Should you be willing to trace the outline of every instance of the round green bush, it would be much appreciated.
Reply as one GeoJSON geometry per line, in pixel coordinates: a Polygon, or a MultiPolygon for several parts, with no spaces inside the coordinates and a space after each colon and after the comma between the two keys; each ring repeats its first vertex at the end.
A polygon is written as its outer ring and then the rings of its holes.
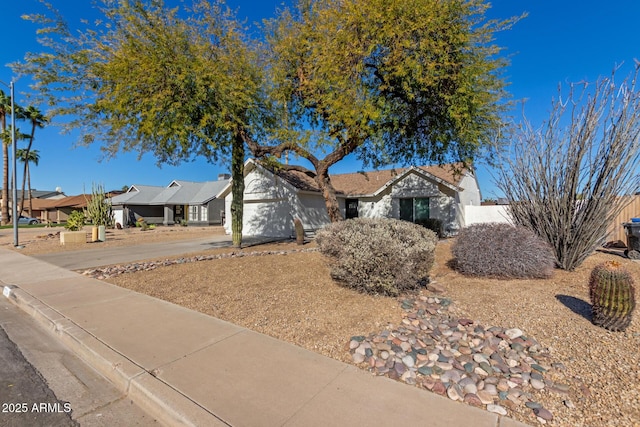
{"type": "Polygon", "coordinates": [[[85,219],[84,212],[77,210],[73,210],[68,217],[64,227],[68,230],[73,231],[78,231],[82,229],[85,223],[85,219]]]}
{"type": "Polygon", "coordinates": [[[345,286],[365,293],[393,296],[419,288],[428,275],[434,263],[434,255],[437,238],[434,232],[416,224],[393,219],[375,219],[357,218],[330,224],[317,233],[316,239],[321,253],[330,259],[331,276],[345,286]]]}
{"type": "Polygon", "coordinates": [[[531,231],[525,228],[502,223],[485,223],[470,226],[463,229],[452,246],[455,268],[460,272],[467,275],[500,278],[547,278],[552,275],[555,264],[554,255],[549,245],[531,231]]]}

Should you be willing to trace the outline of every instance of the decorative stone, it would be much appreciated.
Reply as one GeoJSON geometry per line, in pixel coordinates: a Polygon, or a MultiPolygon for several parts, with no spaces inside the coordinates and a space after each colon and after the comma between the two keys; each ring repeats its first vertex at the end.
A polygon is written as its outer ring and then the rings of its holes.
{"type": "Polygon", "coordinates": [[[432,368],[427,366],[423,366],[418,369],[418,372],[423,375],[428,376],[429,376],[433,373],[433,369],[432,368]]]}
{"type": "Polygon", "coordinates": [[[461,380],[461,375],[459,371],[455,370],[448,370],[450,371],[445,371],[441,376],[440,380],[445,383],[451,383],[449,382],[457,383],[461,380]]]}
{"type": "Polygon", "coordinates": [[[355,352],[352,357],[354,363],[359,364],[363,362],[364,362],[365,357],[364,354],[356,352],[355,352]]]}
{"type": "Polygon", "coordinates": [[[553,420],[553,416],[551,412],[546,409],[542,407],[538,408],[533,409],[535,415],[547,421],[551,421],[553,420]]]}
{"type": "Polygon", "coordinates": [[[448,387],[447,391],[447,395],[450,399],[455,401],[462,400],[463,400],[462,394],[460,389],[458,385],[456,384],[452,384],[448,387]]]}
{"type": "Polygon", "coordinates": [[[483,406],[483,402],[481,400],[476,394],[472,393],[468,393],[464,395],[463,401],[466,403],[472,406],[478,407],[482,407],[483,406]]]}
{"type": "Polygon", "coordinates": [[[432,389],[433,392],[443,396],[447,394],[447,391],[443,383],[439,381],[436,381],[433,386],[432,389]]]}
{"type": "Polygon", "coordinates": [[[463,386],[463,391],[466,393],[475,395],[478,391],[477,385],[472,382],[463,386]]]}
{"type": "Polygon", "coordinates": [[[497,396],[498,395],[498,391],[495,385],[491,384],[485,384],[484,388],[483,390],[487,393],[493,396],[497,396]]]}
{"type": "Polygon", "coordinates": [[[530,382],[531,385],[534,389],[539,390],[545,389],[544,388],[545,386],[544,382],[536,379],[532,378],[530,382]]]}
{"type": "Polygon", "coordinates": [[[507,412],[505,408],[499,405],[492,404],[488,404],[486,409],[490,412],[499,414],[500,415],[507,415],[507,412]]]}
{"type": "Polygon", "coordinates": [[[402,361],[408,368],[412,368],[415,364],[414,358],[409,355],[402,357],[402,361]]]}
{"type": "Polygon", "coordinates": [[[477,396],[483,404],[487,405],[489,404],[493,404],[494,400],[492,395],[485,390],[481,390],[476,393],[477,396]]]}

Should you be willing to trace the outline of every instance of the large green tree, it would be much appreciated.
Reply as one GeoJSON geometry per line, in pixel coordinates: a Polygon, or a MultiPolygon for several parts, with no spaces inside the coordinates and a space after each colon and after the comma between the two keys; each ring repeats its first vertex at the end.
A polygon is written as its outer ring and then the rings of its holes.
{"type": "Polygon", "coordinates": [[[310,1],[301,0],[295,12],[286,11],[268,25],[268,49],[265,57],[270,74],[273,99],[286,109],[286,130],[269,144],[248,143],[255,155],[279,157],[286,151],[292,151],[309,161],[315,170],[313,175],[325,198],[329,216],[333,221],[342,218],[328,168],[354,152],[366,163],[377,165],[393,162],[415,162],[442,163],[446,161],[471,162],[477,154],[493,140],[493,134],[500,125],[505,83],[500,73],[506,61],[498,55],[501,49],[492,43],[494,32],[510,27],[517,19],[498,21],[486,20],[485,13],[489,5],[481,0],[338,0],[310,1]]]}
{"type": "Polygon", "coordinates": [[[28,54],[24,62],[15,66],[16,70],[33,76],[37,90],[55,107],[52,114],[70,117],[65,127],[80,130],[83,144],[100,141],[107,156],[114,156],[120,151],[134,151],[140,154],[152,153],[160,163],[176,164],[201,155],[211,161],[231,160],[233,201],[231,209],[233,243],[241,246],[242,230],[243,170],[245,158],[245,138],[258,136],[268,119],[261,91],[261,72],[233,14],[220,2],[199,1],[189,10],[170,9],[160,0],[135,0],[124,2],[104,0],[101,9],[105,19],[95,26],[72,31],[61,16],[52,11],[48,16],[39,15],[28,17],[39,23],[45,52],[28,54]]]}
{"type": "Polygon", "coordinates": [[[46,53],[30,54],[17,69],[35,76],[36,88],[58,106],[56,113],[71,114],[70,127],[81,129],[84,142],[101,141],[108,156],[123,151],[152,152],[160,162],[176,163],[200,155],[212,160],[231,158],[233,182],[232,228],[235,244],[240,245],[242,223],[243,167],[246,145],[254,156],[268,158],[274,162],[289,150],[312,162],[313,174],[324,196],[331,220],[342,218],[328,168],[355,152],[365,163],[471,161],[498,127],[504,86],[500,71],[504,63],[492,41],[494,32],[507,27],[514,21],[486,21],[487,4],[480,0],[301,0],[296,11],[285,10],[277,19],[266,24],[264,42],[247,42],[236,19],[222,4],[198,0],[192,10],[168,9],[162,0],[103,1],[104,25],[72,33],[61,18],[30,17],[44,25],[41,31],[46,53]],[[72,95],[61,99],[61,92],[72,95]]]}

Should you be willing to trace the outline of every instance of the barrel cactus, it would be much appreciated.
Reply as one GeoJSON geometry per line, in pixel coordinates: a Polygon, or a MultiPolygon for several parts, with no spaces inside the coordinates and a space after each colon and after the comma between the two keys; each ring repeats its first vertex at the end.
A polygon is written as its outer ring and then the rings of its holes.
{"type": "Polygon", "coordinates": [[[624,331],[630,323],[635,305],[635,291],[632,278],[628,271],[617,261],[607,261],[595,267],[591,274],[589,288],[590,297],[592,304],[592,323],[612,331],[624,331]]]}

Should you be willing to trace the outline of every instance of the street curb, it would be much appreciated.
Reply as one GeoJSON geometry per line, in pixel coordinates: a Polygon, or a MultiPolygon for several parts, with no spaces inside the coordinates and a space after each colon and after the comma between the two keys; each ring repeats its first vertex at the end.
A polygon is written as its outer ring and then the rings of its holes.
{"type": "Polygon", "coordinates": [[[163,425],[172,426],[191,426],[195,427],[203,425],[220,426],[230,426],[181,393],[160,380],[121,354],[105,344],[87,331],[24,290],[14,285],[4,286],[3,295],[11,302],[33,318],[46,329],[55,335],[75,354],[85,363],[110,381],[118,391],[129,398],[144,411],[163,425]]]}

